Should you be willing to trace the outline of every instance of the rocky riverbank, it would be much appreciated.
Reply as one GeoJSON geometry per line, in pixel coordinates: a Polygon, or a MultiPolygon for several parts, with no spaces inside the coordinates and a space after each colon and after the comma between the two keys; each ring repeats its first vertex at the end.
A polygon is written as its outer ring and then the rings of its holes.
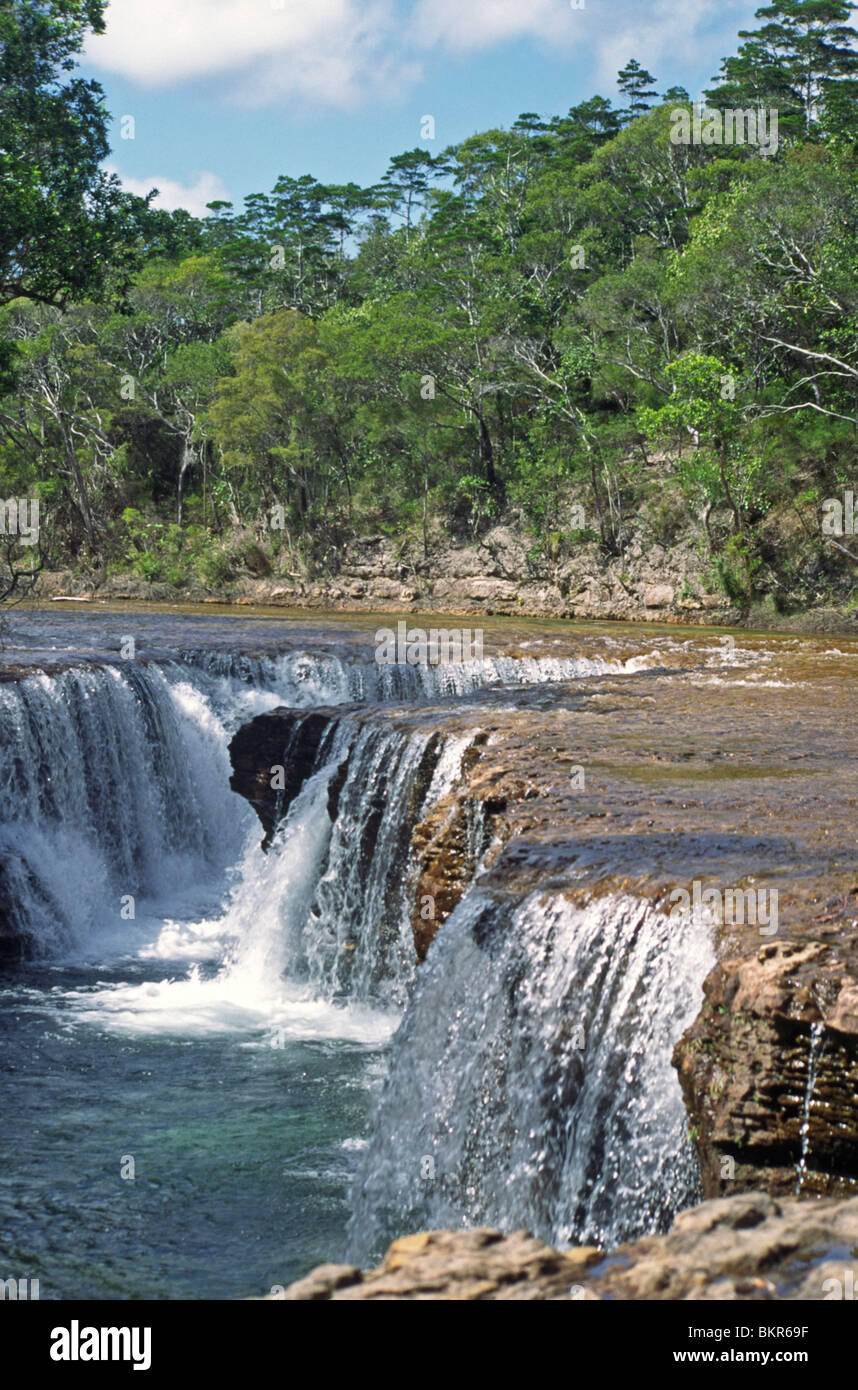
{"type": "Polygon", "coordinates": [[[520,1231],[505,1235],[490,1229],[414,1233],[392,1243],[380,1267],[365,1272],[350,1265],[324,1265],[270,1298],[284,1301],[499,1300],[532,1301],[718,1300],[741,1301],[853,1299],[858,1241],[858,1200],[806,1203],[751,1193],[708,1202],[679,1214],[669,1235],[644,1238],[606,1254],[591,1247],[576,1247],[560,1252],[520,1231]]]}
{"type": "Polygon", "coordinates": [[[831,602],[822,591],[800,604],[778,606],[765,594],[748,607],[732,600],[720,585],[701,535],[665,546],[639,535],[632,538],[622,554],[608,555],[593,541],[582,541],[551,551],[533,545],[533,537],[512,525],[498,525],[468,544],[436,535],[427,549],[380,535],[353,538],[322,570],[277,571],[262,547],[249,546],[256,562],[213,589],[190,577],[180,585],[147,581],[133,574],[83,575],[64,570],[42,573],[35,593],[44,600],[64,596],[108,601],[201,602],[360,613],[432,613],[482,617],[506,616],[576,620],[720,625],[802,632],[858,632],[858,614],[845,603],[831,602]]]}

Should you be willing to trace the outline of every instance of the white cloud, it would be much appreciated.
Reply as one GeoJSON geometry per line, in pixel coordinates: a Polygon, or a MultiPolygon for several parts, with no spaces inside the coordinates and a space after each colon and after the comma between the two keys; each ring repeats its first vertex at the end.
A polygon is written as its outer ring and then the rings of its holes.
{"type": "Polygon", "coordinates": [[[568,0],[109,0],[106,34],[91,38],[87,52],[91,62],[150,89],[206,81],[222,96],[258,106],[291,100],[341,109],[353,108],[366,99],[399,97],[421,80],[423,63],[431,54],[461,58],[508,42],[536,41],[551,53],[589,62],[593,83],[610,93],[619,68],[633,55],[663,78],[658,66],[697,68],[702,55],[734,52],[736,30],[753,21],[754,3],[737,0],[586,0],[582,10],[568,0]]]}
{"type": "Polygon", "coordinates": [[[590,58],[594,81],[605,88],[613,88],[618,70],[634,55],[647,67],[669,61],[674,71],[678,65],[697,66],[703,53],[724,54],[734,51],[736,30],[752,21],[755,7],[744,0],[651,0],[587,0],[581,9],[564,0],[418,0],[415,13],[416,33],[421,44],[463,53],[483,51],[505,41],[531,39],[571,58],[590,58]]]}
{"type": "Polygon", "coordinates": [[[154,187],[160,191],[153,201],[154,207],[170,211],[182,208],[195,216],[206,216],[206,204],[218,200],[229,200],[229,192],[219,176],[211,172],[200,172],[192,183],[186,184],[171,178],[154,175],[150,178],[140,179],[123,175],[113,166],[106,166],[109,172],[118,174],[126,192],[145,197],[154,187]]]}
{"type": "Polygon", "coordinates": [[[722,57],[735,52],[738,42],[736,35],[740,28],[753,27],[754,6],[743,0],[695,0],[695,4],[677,4],[677,0],[651,0],[645,8],[635,3],[622,3],[615,6],[614,19],[609,31],[600,37],[597,47],[598,65],[595,70],[596,79],[605,86],[615,81],[617,73],[633,56],[659,76],[659,65],[669,63],[672,70],[697,69],[702,57],[709,60],[711,68],[710,78],[715,76],[722,57]]]}
{"type": "Polygon", "coordinates": [[[106,15],[106,34],[90,38],[86,53],[91,62],[149,88],[209,79],[225,94],[255,105],[295,97],[342,108],[352,106],[369,90],[393,92],[419,75],[415,63],[395,61],[396,17],[393,0],[281,0],[233,0],[111,0],[106,15]]]}
{"type": "Polygon", "coordinates": [[[533,37],[551,42],[571,43],[581,34],[580,23],[586,12],[573,10],[566,0],[420,0],[416,7],[416,26],[418,37],[427,44],[437,44],[455,51],[471,51],[485,49],[505,40],[533,37]]]}

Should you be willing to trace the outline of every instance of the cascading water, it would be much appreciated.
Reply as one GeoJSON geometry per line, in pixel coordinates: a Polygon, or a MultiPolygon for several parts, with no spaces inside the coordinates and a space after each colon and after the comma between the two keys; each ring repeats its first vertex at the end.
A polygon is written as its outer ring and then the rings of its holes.
{"type": "MultiPolygon", "coordinates": [[[[238,1285],[258,1288],[341,1251],[347,1186],[355,1177],[385,1048],[405,1006],[381,1113],[355,1193],[354,1241],[362,1251],[417,1224],[480,1221],[531,1226],[555,1239],[608,1239],[661,1223],[694,1186],[681,1105],[669,1061],[670,1045],[693,1012],[710,957],[699,929],[677,939],[654,913],[625,900],[584,909],[536,896],[516,908],[472,886],[417,972],[410,917],[412,828],[453,787],[477,730],[470,715],[450,734],[425,719],[404,724],[363,717],[349,706],[465,697],[492,685],[520,686],[632,672],[653,659],[489,658],[445,667],[387,666],[336,654],[304,651],[255,655],[193,647],[145,661],[92,661],[0,683],[0,909],[25,939],[34,962],[0,992],[16,1019],[5,1054],[22,1102],[7,1108],[8,1143],[31,1156],[31,1184],[22,1198],[0,1193],[0,1224],[10,1249],[58,1293],[102,1296],[114,1289],[112,1231],[124,1230],[123,1258],[135,1260],[137,1296],[236,1293],[236,1259],[250,1261],[238,1285]],[[263,852],[256,816],[229,788],[228,740],[240,725],[280,705],[299,710],[336,706],[313,768],[263,852]],[[202,1190],[231,1223],[218,1268],[209,1270],[205,1230],[198,1236],[202,1190]],[[115,1192],[114,1159],[125,1152],[139,1158],[137,1235],[125,1228],[126,1197],[115,1192]],[[37,1212],[49,1198],[56,1206],[57,1243],[40,1264],[37,1212]],[[45,1049],[45,1076],[62,1075],[65,1089],[26,1086],[45,1049]],[[92,1220],[82,1246],[78,1212],[95,1201],[107,1224],[92,1220]],[[165,1190],[176,1240],[163,1235],[165,1190]],[[64,1167],[69,1134],[74,1137],[74,1168],[64,1167]],[[259,1257],[245,1255],[247,1231],[259,1257]]],[[[469,821],[467,854],[476,865],[484,848],[479,809],[469,821]]]]}
{"type": "Polygon", "coordinates": [[[227,678],[253,687],[279,691],[290,706],[304,707],[346,703],[406,701],[452,696],[464,697],[491,685],[529,686],[570,681],[598,675],[632,673],[651,664],[653,657],[646,655],[621,661],[600,658],[514,657],[491,656],[451,663],[413,665],[359,660],[348,661],[333,655],[300,652],[266,657],[192,648],[182,653],[182,667],[193,667],[215,678],[227,678]]]}
{"type": "Polygon", "coordinates": [[[182,885],[236,856],[250,819],[228,792],[229,767],[223,727],[190,685],[178,682],[171,686],[157,668],[128,664],[121,669],[105,666],[39,674],[0,686],[0,854],[12,916],[37,956],[89,946],[94,933],[120,929],[130,914],[126,899],[181,892],[182,885]]]}
{"type": "Polygon", "coordinates": [[[800,1195],[808,1170],[808,1161],[810,1154],[810,1131],[811,1111],[819,1066],[825,1046],[825,1029],[823,1023],[817,1022],[811,1025],[809,1040],[808,1059],[808,1070],[799,1135],[800,1139],[800,1153],[796,1168],[796,1180],[795,1195],[800,1195]]]}
{"type": "Polygon", "coordinates": [[[386,725],[359,728],[345,720],[337,721],[332,740],[321,745],[321,765],[300,791],[268,851],[269,870],[260,879],[268,900],[249,899],[243,889],[235,894],[232,925],[237,944],[226,974],[237,978],[248,972],[268,981],[282,977],[305,986],[312,996],[388,1008],[404,1006],[414,975],[416,960],[407,900],[410,834],[423,812],[450,789],[473,734],[452,738],[419,731],[404,733],[386,725]],[[333,780],[342,774],[334,822],[329,816],[329,796],[333,780]]]}
{"type": "Polygon", "coordinates": [[[694,917],[677,924],[640,900],[607,897],[581,908],[561,897],[533,894],[515,908],[475,885],[431,947],[395,1045],[391,1068],[355,1192],[351,1254],[362,1261],[374,1256],[397,1231],[478,1224],[530,1229],[551,1242],[582,1241],[609,1246],[664,1225],[695,1193],[696,1175],[678,1082],[669,1062],[673,1045],[700,1007],[702,980],[714,962],[708,929],[694,917]]]}

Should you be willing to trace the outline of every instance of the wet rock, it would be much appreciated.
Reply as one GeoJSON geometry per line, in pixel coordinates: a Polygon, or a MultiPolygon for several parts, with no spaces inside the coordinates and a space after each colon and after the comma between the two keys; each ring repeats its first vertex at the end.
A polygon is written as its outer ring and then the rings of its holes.
{"type": "Polygon", "coordinates": [[[700,1163],[704,1194],[713,1195],[752,1186],[776,1193],[844,1193],[858,1190],[858,942],[853,932],[837,943],[787,941],[768,944],[749,955],[723,960],[706,980],[704,1007],[674,1053],[700,1163]]]}
{"type": "Polygon", "coordinates": [[[282,1300],[291,1301],[320,1301],[328,1299],[338,1290],[360,1282],[362,1275],[359,1267],[339,1264],[326,1264],[316,1268],[305,1278],[283,1291],[270,1296],[272,1301],[282,1300]]]}
{"type": "MultiPolygon", "coordinates": [[[[331,728],[333,715],[330,711],[317,710],[307,713],[278,709],[257,717],[241,727],[234,736],[229,747],[233,770],[230,780],[231,788],[250,802],[259,817],[265,832],[262,846],[267,847],[275,830],[306,780],[314,770],[323,738],[331,728]],[[283,768],[282,776],[274,775],[277,768],[283,768]]],[[[342,785],[342,778],[332,782],[330,795],[336,798],[342,785]]],[[[336,816],[336,799],[331,810],[336,816]]]]}
{"type": "Polygon", "coordinates": [[[706,1202],[679,1215],[668,1235],[647,1237],[606,1254],[588,1246],[560,1252],[522,1231],[504,1235],[492,1229],[424,1232],[394,1241],[379,1268],[362,1273],[349,1266],[323,1266],[275,1297],[291,1301],[324,1300],[588,1301],[601,1300],[827,1300],[850,1295],[858,1268],[858,1199],[809,1202],[776,1199],[764,1193],[748,1193],[706,1202]]]}
{"type": "Polygon", "coordinates": [[[0,966],[16,963],[27,955],[27,941],[15,924],[14,905],[10,895],[7,875],[2,863],[0,863],[0,966]]]}
{"type": "Polygon", "coordinates": [[[433,806],[425,817],[415,826],[411,841],[411,850],[418,867],[416,890],[413,900],[412,924],[418,961],[422,961],[437,931],[459,902],[473,879],[480,859],[493,837],[504,834],[497,823],[507,805],[506,795],[496,795],[494,781],[479,777],[480,760],[488,735],[480,732],[462,759],[461,778],[456,788],[433,806]]]}

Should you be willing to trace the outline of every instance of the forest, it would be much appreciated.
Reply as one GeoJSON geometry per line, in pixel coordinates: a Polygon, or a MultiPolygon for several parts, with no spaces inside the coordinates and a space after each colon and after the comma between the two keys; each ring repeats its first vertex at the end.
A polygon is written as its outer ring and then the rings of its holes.
{"type": "Polygon", "coordinates": [[[286,174],[239,206],[212,202],[205,218],[157,210],[104,171],[109,120],[99,85],[78,75],[84,35],[103,26],[102,0],[2,1],[0,14],[0,497],[39,499],[39,546],[27,545],[5,524],[2,591],[22,591],[36,570],[69,568],[87,576],[132,573],[146,580],[220,591],[241,573],[333,573],[352,537],[379,532],[430,557],[440,542],[473,541],[501,519],[528,534],[534,554],[556,555],[586,540],[617,556],[634,531],[665,547],[696,530],[718,584],[739,604],[765,592],[784,611],[824,592],[850,599],[858,544],[825,534],[824,509],[854,484],[858,404],[858,58],[850,5],[833,0],[781,0],[762,9],[717,70],[703,107],[631,59],[619,75],[620,106],[597,94],[557,116],[530,112],[440,151],[429,137],[394,157],[377,186],[332,185],[286,174]],[[775,139],[753,140],[756,113],[775,139]]]}

